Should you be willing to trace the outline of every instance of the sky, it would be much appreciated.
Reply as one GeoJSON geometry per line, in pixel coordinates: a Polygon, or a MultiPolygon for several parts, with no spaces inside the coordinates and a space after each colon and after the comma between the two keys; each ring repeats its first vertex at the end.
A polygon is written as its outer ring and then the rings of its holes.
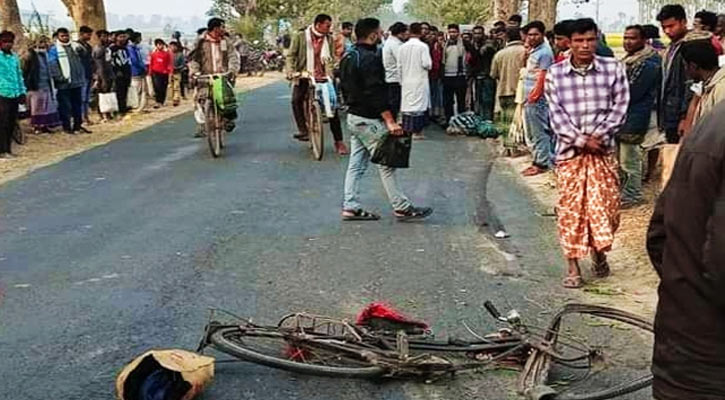
{"type": "MultiPolygon", "coordinates": [[[[212,0],[105,0],[106,12],[121,15],[127,15],[131,14],[140,15],[151,15],[155,14],[179,17],[203,16],[210,7],[212,0]]],[[[32,2],[41,13],[49,12],[59,17],[68,13],[60,0],[18,0],[19,8],[23,10],[32,10],[32,2]]]]}
{"type": "MultiPolygon", "coordinates": [[[[135,14],[150,15],[155,14],[181,17],[202,16],[209,8],[212,0],[106,0],[106,11],[112,13],[122,15],[135,14]]],[[[614,18],[620,11],[630,15],[637,15],[637,5],[635,0],[599,0],[601,18],[614,18]]],[[[52,13],[59,17],[65,15],[66,11],[60,0],[17,0],[21,9],[31,9],[31,3],[35,4],[39,11],[52,13]]],[[[591,0],[589,4],[578,6],[567,4],[569,0],[561,0],[564,6],[560,8],[560,18],[570,18],[578,11],[593,17],[595,13],[595,0],[591,0]]],[[[394,0],[395,10],[400,10],[406,0],[394,0]]]]}

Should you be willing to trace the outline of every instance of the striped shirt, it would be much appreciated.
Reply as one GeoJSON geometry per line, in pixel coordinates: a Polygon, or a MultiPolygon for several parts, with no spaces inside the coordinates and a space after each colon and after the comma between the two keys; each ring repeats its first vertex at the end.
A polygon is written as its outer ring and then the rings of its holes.
{"type": "Polygon", "coordinates": [[[579,155],[590,137],[599,138],[608,152],[613,152],[615,147],[615,134],[625,122],[630,98],[629,84],[623,64],[614,59],[595,56],[594,61],[584,70],[576,69],[569,58],[551,67],[546,77],[546,95],[548,102],[552,129],[556,136],[556,162],[565,161],[579,155]]]}
{"type": "Polygon", "coordinates": [[[26,89],[18,57],[15,53],[7,53],[0,51],[0,97],[9,98],[16,98],[26,94],[26,89]]]}

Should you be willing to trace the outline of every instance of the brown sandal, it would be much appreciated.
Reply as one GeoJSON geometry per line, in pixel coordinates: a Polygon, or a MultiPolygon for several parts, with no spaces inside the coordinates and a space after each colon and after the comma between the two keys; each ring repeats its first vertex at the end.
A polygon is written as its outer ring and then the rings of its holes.
{"type": "Polygon", "coordinates": [[[564,288],[569,289],[578,289],[582,287],[583,285],[583,281],[581,276],[568,276],[563,279],[562,284],[564,288]]]}

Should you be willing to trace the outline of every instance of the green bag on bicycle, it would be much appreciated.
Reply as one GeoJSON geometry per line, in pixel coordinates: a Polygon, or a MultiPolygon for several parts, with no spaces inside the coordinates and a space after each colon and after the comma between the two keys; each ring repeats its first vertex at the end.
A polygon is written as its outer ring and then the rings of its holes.
{"type": "Polygon", "coordinates": [[[214,101],[223,116],[228,119],[237,119],[237,101],[234,89],[228,79],[222,78],[221,77],[213,80],[212,91],[214,101]]]}

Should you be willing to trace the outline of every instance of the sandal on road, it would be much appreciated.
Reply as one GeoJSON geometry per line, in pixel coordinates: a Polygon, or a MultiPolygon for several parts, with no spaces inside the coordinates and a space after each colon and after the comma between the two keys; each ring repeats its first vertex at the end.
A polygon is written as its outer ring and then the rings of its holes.
{"type": "Polygon", "coordinates": [[[342,217],[343,221],[376,221],[380,219],[379,215],[366,211],[362,209],[356,210],[343,210],[342,217]]]}
{"type": "Polygon", "coordinates": [[[425,219],[433,213],[433,209],[428,207],[420,207],[422,208],[415,207],[411,207],[406,210],[402,211],[395,211],[394,215],[398,221],[403,222],[425,219]]]}
{"type": "Polygon", "coordinates": [[[571,289],[577,289],[582,288],[583,284],[583,281],[581,276],[567,276],[567,277],[563,279],[562,284],[564,288],[571,289]]]}

